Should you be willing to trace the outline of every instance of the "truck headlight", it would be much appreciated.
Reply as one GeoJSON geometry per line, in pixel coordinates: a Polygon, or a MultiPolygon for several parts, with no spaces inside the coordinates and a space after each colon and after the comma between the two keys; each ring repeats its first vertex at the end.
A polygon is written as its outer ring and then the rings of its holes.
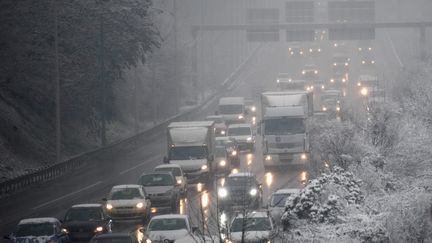
{"type": "Polygon", "coordinates": [[[252,196],[256,196],[257,194],[257,190],[258,189],[254,188],[250,190],[250,195],[252,196]]]}
{"type": "Polygon", "coordinates": [[[219,197],[224,198],[228,195],[228,191],[224,188],[220,188],[218,191],[218,193],[219,197]]]}
{"type": "Polygon", "coordinates": [[[107,210],[111,210],[113,208],[112,204],[106,204],[106,208],[107,210]]]}
{"type": "Polygon", "coordinates": [[[139,210],[140,209],[144,207],[144,204],[141,202],[140,202],[136,204],[136,206],[139,210]]]}
{"type": "Polygon", "coordinates": [[[266,155],[265,158],[266,161],[271,161],[272,159],[271,155],[266,155]]]}
{"type": "Polygon", "coordinates": [[[225,160],[221,160],[219,163],[220,166],[222,167],[226,166],[226,161],[225,160]]]}
{"type": "Polygon", "coordinates": [[[244,118],[244,116],[243,115],[239,115],[238,118],[240,120],[244,118]]]}
{"type": "Polygon", "coordinates": [[[201,168],[201,170],[206,170],[208,168],[207,165],[202,165],[201,168]]]}
{"type": "Polygon", "coordinates": [[[307,159],[307,155],[303,153],[302,155],[301,153],[301,158],[302,160],[306,160],[307,159]]]}
{"type": "Polygon", "coordinates": [[[182,180],[180,179],[178,179],[177,182],[177,184],[180,184],[178,185],[182,184],[182,180]]]}

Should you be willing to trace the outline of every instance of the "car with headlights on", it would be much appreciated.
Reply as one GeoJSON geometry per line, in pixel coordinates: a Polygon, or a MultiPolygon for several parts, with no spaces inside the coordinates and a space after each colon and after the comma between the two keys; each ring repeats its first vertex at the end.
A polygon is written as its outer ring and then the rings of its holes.
{"type": "Polygon", "coordinates": [[[3,238],[8,240],[12,243],[18,243],[29,242],[34,243],[66,243],[70,242],[70,240],[67,231],[61,227],[61,222],[55,218],[48,217],[44,218],[34,218],[22,219],[15,228],[15,230],[9,235],[3,238]]]}
{"type": "Polygon", "coordinates": [[[279,189],[272,193],[268,202],[267,208],[274,222],[280,222],[281,217],[285,210],[286,201],[288,200],[290,196],[295,195],[297,195],[300,191],[300,189],[292,188],[285,188],[283,189],[279,189]]]}
{"type": "Polygon", "coordinates": [[[226,242],[237,243],[245,242],[252,243],[267,243],[272,242],[276,235],[276,227],[273,221],[266,211],[253,211],[251,212],[247,212],[246,215],[242,214],[235,216],[230,225],[228,232],[228,239],[226,239],[226,242]],[[241,239],[243,234],[243,240],[241,239]]]}
{"type": "Polygon", "coordinates": [[[141,243],[139,239],[134,235],[131,233],[109,233],[107,234],[101,234],[96,236],[91,239],[89,243],[141,243]]]}
{"type": "Polygon", "coordinates": [[[225,123],[225,121],[222,115],[210,115],[205,118],[206,121],[213,121],[215,122],[214,126],[215,130],[215,135],[218,136],[224,136],[226,135],[226,131],[227,127],[225,123]]]}
{"type": "Polygon", "coordinates": [[[305,79],[307,81],[314,81],[319,79],[319,72],[318,67],[314,64],[305,64],[301,72],[303,79],[305,79]]]}
{"type": "Polygon", "coordinates": [[[224,175],[229,173],[231,170],[231,164],[228,158],[228,155],[227,150],[225,146],[221,146],[219,145],[220,146],[215,146],[214,160],[213,163],[213,170],[216,174],[220,175],[220,174],[224,175]]]}
{"type": "Polygon", "coordinates": [[[144,187],[148,195],[153,206],[152,213],[161,213],[166,210],[170,211],[172,213],[176,213],[178,210],[180,202],[180,194],[175,177],[172,173],[164,171],[165,172],[159,171],[160,172],[145,173],[140,176],[138,183],[144,187]]]}
{"type": "Polygon", "coordinates": [[[114,220],[141,220],[146,223],[150,216],[150,211],[151,203],[147,194],[143,186],[135,184],[126,184],[124,185],[119,185],[113,186],[107,198],[102,199],[106,202],[105,207],[107,214],[114,220]]]}
{"type": "Polygon", "coordinates": [[[342,92],[343,91],[331,89],[333,90],[327,90],[321,94],[320,100],[321,106],[321,111],[323,112],[332,113],[336,114],[341,112],[343,104],[343,96],[342,92]]]}
{"type": "Polygon", "coordinates": [[[288,48],[289,55],[293,57],[297,56],[300,57],[304,55],[304,51],[300,44],[298,43],[292,43],[288,48]]]}
{"type": "Polygon", "coordinates": [[[240,166],[240,150],[236,140],[232,138],[228,137],[216,137],[215,142],[215,146],[224,146],[227,152],[228,160],[231,167],[239,168],[240,166]]]}
{"type": "Polygon", "coordinates": [[[175,214],[168,214],[162,215],[154,216],[150,221],[145,231],[146,238],[145,243],[171,243],[178,239],[185,238],[183,237],[194,235],[197,227],[192,227],[190,219],[187,215],[175,214]]]}
{"type": "Polygon", "coordinates": [[[262,203],[262,198],[263,194],[262,185],[257,180],[255,175],[249,172],[241,172],[239,173],[232,173],[226,178],[223,186],[218,188],[218,193],[219,205],[222,211],[234,211],[238,208],[242,209],[246,208],[251,209],[258,209],[262,203]]]}
{"type": "Polygon", "coordinates": [[[240,150],[249,150],[252,152],[256,151],[255,150],[255,135],[252,128],[251,124],[245,123],[243,124],[232,124],[228,126],[227,135],[229,137],[233,139],[238,143],[240,150]]]}
{"type": "Polygon", "coordinates": [[[186,197],[187,195],[187,189],[188,187],[186,174],[184,172],[181,166],[176,164],[163,164],[158,166],[153,170],[156,172],[164,171],[169,172],[171,172],[174,176],[176,180],[178,188],[182,197],[186,197]]]}
{"type": "Polygon", "coordinates": [[[68,209],[66,213],[62,222],[62,227],[67,230],[68,233],[71,240],[83,240],[88,241],[95,235],[112,231],[112,221],[110,217],[106,214],[102,204],[77,204],[68,209]]]}

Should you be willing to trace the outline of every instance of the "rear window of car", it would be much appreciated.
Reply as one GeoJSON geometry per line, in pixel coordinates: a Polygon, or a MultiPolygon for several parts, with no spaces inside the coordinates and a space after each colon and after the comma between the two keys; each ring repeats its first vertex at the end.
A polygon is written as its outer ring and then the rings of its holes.
{"type": "Polygon", "coordinates": [[[154,170],[157,171],[163,171],[170,172],[175,176],[181,176],[181,172],[180,168],[170,167],[168,168],[158,168],[154,170]]]}
{"type": "Polygon", "coordinates": [[[173,177],[169,174],[151,174],[149,175],[143,175],[140,179],[139,183],[144,186],[169,186],[174,185],[173,177]]]}

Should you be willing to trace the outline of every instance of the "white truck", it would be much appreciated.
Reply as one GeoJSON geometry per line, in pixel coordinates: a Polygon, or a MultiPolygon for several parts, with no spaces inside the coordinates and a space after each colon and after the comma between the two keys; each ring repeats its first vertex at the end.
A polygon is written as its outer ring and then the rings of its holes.
{"type": "Polygon", "coordinates": [[[245,118],[247,112],[245,106],[245,101],[243,97],[222,97],[219,101],[218,110],[218,114],[223,116],[224,119],[226,124],[240,123],[244,123],[246,118],[246,116],[245,118]]]}
{"type": "Polygon", "coordinates": [[[167,130],[168,156],[164,158],[164,163],[171,163],[180,165],[185,173],[189,183],[193,184],[198,183],[207,183],[211,182],[211,174],[212,163],[214,159],[215,138],[214,129],[214,121],[192,121],[190,122],[174,122],[170,123],[167,130]]]}
{"type": "Polygon", "coordinates": [[[309,160],[309,137],[307,125],[307,121],[313,114],[313,93],[306,91],[287,91],[285,92],[265,92],[261,94],[261,119],[259,133],[262,137],[263,149],[263,159],[265,170],[268,171],[277,167],[285,166],[293,164],[306,164],[309,160]]]}

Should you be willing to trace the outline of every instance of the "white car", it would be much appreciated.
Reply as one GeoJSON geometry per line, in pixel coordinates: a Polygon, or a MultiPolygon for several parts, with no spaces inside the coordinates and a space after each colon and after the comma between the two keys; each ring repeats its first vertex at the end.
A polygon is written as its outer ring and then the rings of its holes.
{"type": "Polygon", "coordinates": [[[280,222],[281,217],[284,212],[287,199],[292,195],[300,193],[300,189],[289,188],[286,189],[280,189],[272,193],[268,203],[268,210],[270,214],[270,215],[275,222],[280,222]]]}
{"type": "Polygon", "coordinates": [[[176,164],[165,164],[157,166],[154,170],[154,171],[158,172],[159,171],[165,171],[170,172],[175,176],[176,180],[176,182],[180,190],[180,194],[184,197],[188,196],[187,195],[187,189],[188,187],[186,174],[184,172],[181,166],[176,164]]]}
{"type": "Polygon", "coordinates": [[[105,207],[108,215],[113,219],[142,219],[145,223],[150,217],[150,211],[151,203],[145,191],[143,186],[132,184],[127,185],[117,185],[112,188],[109,194],[108,198],[102,200],[106,201],[105,207]]]}
{"type": "Polygon", "coordinates": [[[168,214],[162,215],[154,216],[150,221],[145,232],[147,238],[145,241],[146,243],[159,242],[172,242],[178,239],[193,235],[196,228],[191,226],[190,220],[187,215],[175,214],[168,214]]]}
{"type": "Polygon", "coordinates": [[[8,236],[3,237],[13,243],[28,242],[36,242],[34,243],[43,242],[48,242],[69,243],[70,240],[66,231],[61,228],[61,224],[59,220],[55,218],[50,218],[36,218],[22,219],[18,224],[15,229],[13,233],[8,236]]]}
{"type": "Polygon", "coordinates": [[[242,123],[244,124],[232,124],[228,126],[227,136],[233,139],[238,143],[240,150],[249,150],[252,152],[256,151],[255,150],[255,137],[251,125],[246,123],[242,123]]]}
{"type": "Polygon", "coordinates": [[[275,236],[276,232],[276,228],[271,218],[267,212],[259,211],[257,212],[252,212],[248,213],[245,218],[242,214],[237,215],[232,221],[230,225],[228,238],[225,242],[238,243],[242,242],[242,235],[244,231],[244,242],[270,242],[275,236]]]}

